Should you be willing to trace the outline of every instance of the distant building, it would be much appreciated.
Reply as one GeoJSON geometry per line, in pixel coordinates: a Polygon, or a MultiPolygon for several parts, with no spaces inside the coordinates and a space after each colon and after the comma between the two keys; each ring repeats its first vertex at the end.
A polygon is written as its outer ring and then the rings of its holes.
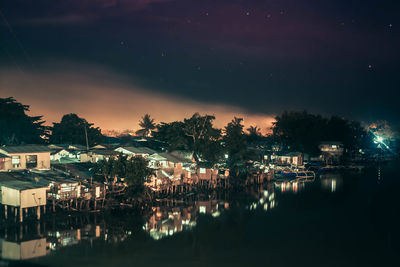
{"type": "Polygon", "coordinates": [[[216,168],[215,168],[213,164],[206,162],[201,162],[197,164],[197,176],[199,180],[200,183],[203,184],[206,182],[211,183],[209,182],[216,181],[219,176],[219,170],[216,168]]]}
{"type": "Polygon", "coordinates": [[[321,142],[319,146],[323,160],[328,164],[337,163],[339,162],[344,152],[344,147],[343,143],[335,141],[327,141],[325,142],[321,142]]]}
{"type": "Polygon", "coordinates": [[[128,147],[119,147],[115,149],[115,151],[129,156],[140,156],[144,158],[147,158],[148,156],[156,153],[156,151],[146,147],[136,147],[130,146],[128,147]]]}
{"type": "Polygon", "coordinates": [[[108,149],[109,146],[99,144],[94,146],[90,149],[104,149],[104,150],[108,149]]]}
{"type": "Polygon", "coordinates": [[[303,165],[303,154],[299,152],[279,153],[280,152],[272,154],[271,157],[271,161],[276,162],[274,163],[280,164],[298,166],[303,165]]]}
{"type": "Polygon", "coordinates": [[[51,149],[57,149],[55,150],[63,149],[79,151],[86,151],[87,149],[87,147],[82,145],[76,144],[51,144],[47,146],[51,149]]]}
{"type": "Polygon", "coordinates": [[[78,161],[78,154],[66,149],[56,149],[58,150],[53,150],[50,155],[50,160],[53,161],[62,161],[63,159],[67,159],[71,160],[76,159],[74,160],[78,161]]]}
{"type": "Polygon", "coordinates": [[[149,166],[153,168],[178,168],[182,169],[183,165],[186,164],[192,164],[193,162],[177,153],[161,152],[163,153],[156,153],[152,155],[147,158],[149,161],[149,166]]]}
{"type": "Polygon", "coordinates": [[[79,154],[80,162],[87,162],[96,163],[102,160],[108,160],[108,159],[117,155],[119,153],[113,150],[97,149],[96,149],[94,150],[93,150],[82,152],[79,154]]]}
{"type": "Polygon", "coordinates": [[[2,159],[0,162],[0,171],[16,170],[33,169],[39,169],[41,170],[50,169],[50,155],[51,151],[48,147],[44,146],[36,145],[21,145],[19,146],[6,146],[0,147],[0,153],[4,156],[0,156],[2,159]]]}
{"type": "Polygon", "coordinates": [[[155,169],[155,175],[149,183],[150,187],[159,188],[159,184],[160,185],[171,183],[175,185],[183,183],[187,183],[192,182],[191,177],[191,168],[194,164],[191,160],[186,157],[185,153],[164,152],[162,153],[156,153],[147,157],[147,160],[150,168],[155,169]]]}

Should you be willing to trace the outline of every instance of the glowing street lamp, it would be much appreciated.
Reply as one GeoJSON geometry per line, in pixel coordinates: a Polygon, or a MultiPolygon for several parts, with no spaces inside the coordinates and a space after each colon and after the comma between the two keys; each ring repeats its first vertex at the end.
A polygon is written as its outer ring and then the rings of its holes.
{"type": "Polygon", "coordinates": [[[378,144],[378,148],[384,149],[382,147],[382,146],[386,148],[387,149],[389,149],[389,146],[384,143],[384,138],[380,136],[376,136],[374,140],[374,143],[377,144],[378,144]]]}

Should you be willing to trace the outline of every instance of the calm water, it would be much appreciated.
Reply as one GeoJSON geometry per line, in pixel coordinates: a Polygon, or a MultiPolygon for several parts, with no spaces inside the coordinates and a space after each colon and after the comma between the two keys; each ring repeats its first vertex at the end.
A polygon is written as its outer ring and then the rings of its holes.
{"type": "Polygon", "coordinates": [[[144,217],[131,212],[114,212],[107,214],[93,214],[77,216],[48,216],[43,223],[28,223],[23,226],[8,225],[0,230],[1,265],[78,266],[247,266],[398,266],[399,236],[399,166],[397,161],[388,165],[369,167],[360,174],[354,173],[326,174],[312,181],[295,183],[269,184],[261,188],[252,188],[240,194],[202,196],[189,203],[180,201],[159,203],[144,217]],[[17,261],[11,259],[26,259],[17,261]]]}

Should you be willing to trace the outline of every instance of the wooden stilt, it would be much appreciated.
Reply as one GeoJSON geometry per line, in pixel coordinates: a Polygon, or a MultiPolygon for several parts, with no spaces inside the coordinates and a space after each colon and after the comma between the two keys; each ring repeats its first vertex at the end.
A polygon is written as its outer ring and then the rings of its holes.
{"type": "MultiPolygon", "coordinates": [[[[23,209],[21,208],[19,210],[20,220],[21,224],[23,221],[23,209]]],[[[18,213],[18,211],[16,208],[16,213],[18,213]]]]}
{"type": "Polygon", "coordinates": [[[37,219],[40,220],[41,214],[40,210],[40,206],[39,206],[35,209],[37,209],[37,219]]]}

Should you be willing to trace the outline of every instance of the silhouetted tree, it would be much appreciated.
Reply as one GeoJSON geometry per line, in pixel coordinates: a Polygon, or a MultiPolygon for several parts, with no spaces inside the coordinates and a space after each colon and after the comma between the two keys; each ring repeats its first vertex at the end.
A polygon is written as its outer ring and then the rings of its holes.
{"type": "Polygon", "coordinates": [[[360,123],[355,121],[350,121],[344,118],[333,116],[330,119],[324,118],[320,115],[314,115],[305,111],[301,112],[297,112],[293,111],[289,112],[285,111],[282,115],[276,117],[272,128],[274,138],[290,150],[304,152],[313,154],[319,152],[318,146],[321,141],[338,141],[343,143],[347,148],[352,149],[360,148],[365,141],[367,134],[366,130],[362,127],[360,123]]]}
{"type": "Polygon", "coordinates": [[[246,164],[247,160],[246,156],[247,154],[247,147],[246,138],[245,134],[243,130],[244,127],[242,123],[243,119],[235,117],[230,123],[228,123],[224,130],[225,134],[223,138],[224,148],[228,155],[228,160],[227,160],[231,178],[234,185],[238,185],[245,181],[248,175],[246,164]]]}
{"type": "Polygon", "coordinates": [[[168,123],[162,123],[157,126],[157,131],[153,132],[154,137],[159,140],[169,144],[169,150],[175,150],[179,149],[192,151],[194,153],[194,157],[197,162],[201,160],[216,163],[220,158],[222,152],[220,143],[221,137],[221,130],[213,127],[214,116],[208,115],[201,116],[199,113],[195,113],[191,118],[185,119],[183,122],[179,121],[168,123]]]}
{"type": "Polygon", "coordinates": [[[140,122],[139,121],[139,126],[142,127],[142,128],[137,131],[136,132],[137,135],[149,137],[154,129],[156,128],[156,123],[155,125],[154,119],[151,118],[149,114],[145,114],[142,118],[140,122]]]}
{"type": "Polygon", "coordinates": [[[144,158],[140,157],[132,157],[129,161],[128,159],[125,169],[125,174],[126,180],[128,184],[128,190],[130,195],[134,195],[138,194],[143,193],[145,188],[144,183],[154,174],[152,169],[148,168],[148,162],[144,158]]]}
{"type": "Polygon", "coordinates": [[[45,140],[41,137],[45,137],[47,127],[43,126],[42,116],[29,116],[25,113],[29,111],[29,105],[24,105],[16,101],[12,96],[8,98],[0,98],[0,145],[21,144],[25,143],[36,144],[43,143],[45,140]]]}
{"type": "Polygon", "coordinates": [[[168,144],[168,149],[172,151],[173,150],[185,150],[189,149],[189,144],[190,140],[185,134],[184,130],[185,124],[179,121],[168,123],[163,122],[157,125],[156,129],[153,133],[153,137],[160,141],[164,142],[168,144]]]}
{"type": "Polygon", "coordinates": [[[202,116],[198,113],[195,113],[192,117],[188,119],[184,119],[184,127],[183,129],[184,133],[189,139],[188,145],[189,149],[193,151],[196,162],[199,162],[200,159],[211,162],[215,163],[219,155],[219,143],[221,136],[221,130],[213,127],[213,122],[215,119],[215,117],[211,115],[206,115],[202,116]]]}
{"type": "Polygon", "coordinates": [[[152,169],[148,168],[148,163],[144,158],[140,157],[132,157],[128,159],[127,156],[120,154],[118,157],[107,160],[103,160],[96,163],[92,171],[94,174],[96,179],[105,183],[113,188],[113,187],[119,179],[123,178],[128,185],[127,191],[129,195],[139,194],[144,191],[144,184],[147,180],[153,173],[152,169]]]}
{"type": "Polygon", "coordinates": [[[89,147],[90,146],[97,144],[101,142],[103,137],[100,128],[96,127],[92,127],[93,125],[92,123],[88,123],[84,118],[80,118],[78,115],[70,113],[63,116],[60,123],[53,123],[53,127],[51,128],[50,143],[59,144],[77,144],[86,145],[86,135],[87,133],[89,147]]]}
{"type": "Polygon", "coordinates": [[[257,141],[261,139],[262,139],[262,135],[259,128],[256,126],[250,126],[250,127],[246,129],[248,133],[247,136],[247,141],[248,143],[252,143],[257,141]]]}

